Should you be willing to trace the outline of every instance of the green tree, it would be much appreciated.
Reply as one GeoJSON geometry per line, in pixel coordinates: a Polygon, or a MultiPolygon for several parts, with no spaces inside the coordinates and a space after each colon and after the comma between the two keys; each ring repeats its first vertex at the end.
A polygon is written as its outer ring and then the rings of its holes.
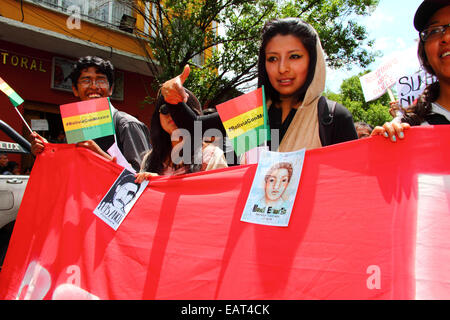
{"type": "Polygon", "coordinates": [[[148,16],[142,6],[137,6],[133,0],[119,0],[133,8],[149,25],[151,37],[146,36],[135,30],[136,38],[147,51],[149,68],[156,77],[156,86],[181,73],[185,64],[204,59],[197,67],[191,68],[191,73],[185,85],[192,90],[203,104],[215,105],[239,94],[239,90],[248,85],[254,84],[261,28],[266,21],[275,18],[294,16],[299,17],[310,23],[317,29],[327,56],[328,65],[334,68],[349,67],[356,64],[364,68],[373,61],[377,53],[368,51],[372,41],[367,39],[367,34],[365,28],[350,20],[357,15],[369,15],[380,0],[164,0],[142,0],[152,6],[152,15],[148,16]]]}
{"type": "Polygon", "coordinates": [[[326,92],[326,96],[330,99],[338,102],[344,105],[351,113],[355,122],[363,121],[373,126],[381,125],[388,121],[392,121],[392,117],[389,112],[389,97],[387,93],[375,100],[367,102],[366,103],[359,78],[370,71],[367,71],[355,76],[345,79],[340,86],[340,93],[338,94],[331,92],[326,92]]]}

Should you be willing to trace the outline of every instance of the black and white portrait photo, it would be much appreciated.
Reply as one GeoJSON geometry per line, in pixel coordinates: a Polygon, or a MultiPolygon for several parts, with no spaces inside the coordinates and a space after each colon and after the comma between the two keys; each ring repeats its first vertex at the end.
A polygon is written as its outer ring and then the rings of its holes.
{"type": "Polygon", "coordinates": [[[144,190],[148,183],[148,180],[140,184],[134,182],[136,178],[134,174],[126,169],[124,169],[97,207],[94,211],[95,214],[115,230],[116,230],[128,214],[132,207],[144,190]]]}

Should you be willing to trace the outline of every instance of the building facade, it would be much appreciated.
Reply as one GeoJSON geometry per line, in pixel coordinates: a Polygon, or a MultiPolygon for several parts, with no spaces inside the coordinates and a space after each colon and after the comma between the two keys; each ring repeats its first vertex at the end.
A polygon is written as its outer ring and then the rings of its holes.
{"type": "MultiPolygon", "coordinates": [[[[114,64],[116,71],[116,82],[111,102],[117,108],[134,116],[150,127],[150,118],[155,106],[143,103],[146,97],[157,95],[152,89],[153,77],[147,64],[146,54],[142,47],[142,42],[131,32],[134,27],[145,29],[144,22],[134,15],[131,9],[119,1],[87,0],[0,0],[0,75],[25,101],[18,109],[32,128],[52,142],[57,142],[58,136],[63,130],[59,109],[59,105],[79,101],[72,94],[70,79],[65,78],[70,73],[72,64],[79,56],[96,55],[109,60],[114,64]]],[[[6,96],[2,94],[0,98],[1,114],[0,118],[28,139],[29,132],[6,96]]],[[[31,156],[12,156],[11,160],[19,162],[23,171],[32,165],[33,160],[31,156]]],[[[8,141],[4,134],[0,132],[0,141],[8,141]]]]}

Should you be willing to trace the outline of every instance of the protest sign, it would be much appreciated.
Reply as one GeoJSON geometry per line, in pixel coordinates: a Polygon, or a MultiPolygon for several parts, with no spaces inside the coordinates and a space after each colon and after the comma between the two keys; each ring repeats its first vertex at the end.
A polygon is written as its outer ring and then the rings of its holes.
{"type": "Polygon", "coordinates": [[[416,53],[417,47],[411,47],[401,51],[397,51],[387,57],[385,61],[375,70],[360,77],[360,81],[366,102],[374,100],[380,97],[387,92],[389,93],[391,101],[395,100],[390,88],[395,85],[398,78],[405,74],[412,73],[410,70],[418,70],[420,66],[416,53]]]}
{"type": "Polygon", "coordinates": [[[400,61],[399,57],[394,57],[382,65],[374,71],[366,74],[360,77],[360,80],[364,96],[366,102],[376,99],[380,97],[386,92],[388,88],[395,84],[399,74],[399,67],[400,61]]]}
{"type": "Polygon", "coordinates": [[[263,87],[218,105],[216,107],[228,137],[231,141],[236,155],[238,156],[256,147],[270,139],[267,110],[265,100],[263,87]]]}
{"type": "Polygon", "coordinates": [[[406,75],[401,77],[397,80],[396,85],[397,94],[400,106],[404,108],[410,106],[419,96],[428,85],[437,81],[437,78],[423,70],[408,76],[406,75]]]}
{"type": "Polygon", "coordinates": [[[108,98],[100,98],[98,99],[94,99],[62,105],[60,106],[60,110],[67,141],[69,143],[74,143],[114,135],[114,126],[108,98]]]}

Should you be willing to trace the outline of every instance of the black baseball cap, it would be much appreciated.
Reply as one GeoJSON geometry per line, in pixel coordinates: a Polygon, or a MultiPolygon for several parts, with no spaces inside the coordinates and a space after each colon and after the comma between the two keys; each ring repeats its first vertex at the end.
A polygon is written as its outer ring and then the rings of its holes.
{"type": "Polygon", "coordinates": [[[417,10],[414,17],[414,26],[416,30],[420,32],[424,30],[427,26],[429,20],[434,13],[440,9],[450,4],[449,0],[424,0],[417,10]]]}

